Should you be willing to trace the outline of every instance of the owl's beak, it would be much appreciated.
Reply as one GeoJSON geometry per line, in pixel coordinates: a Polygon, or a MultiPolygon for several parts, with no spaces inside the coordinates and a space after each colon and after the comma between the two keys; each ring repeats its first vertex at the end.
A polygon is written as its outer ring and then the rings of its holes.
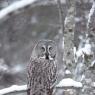
{"type": "Polygon", "coordinates": [[[49,53],[47,51],[45,54],[45,57],[48,61],[49,59],[49,53]]]}

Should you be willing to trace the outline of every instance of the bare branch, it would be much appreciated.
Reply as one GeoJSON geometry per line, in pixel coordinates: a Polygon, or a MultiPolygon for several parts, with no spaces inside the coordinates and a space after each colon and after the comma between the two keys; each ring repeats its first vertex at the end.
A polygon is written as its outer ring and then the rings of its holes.
{"type": "Polygon", "coordinates": [[[59,13],[59,18],[61,26],[62,32],[64,32],[64,19],[63,12],[62,5],[60,0],[57,0],[58,7],[59,13]]]}

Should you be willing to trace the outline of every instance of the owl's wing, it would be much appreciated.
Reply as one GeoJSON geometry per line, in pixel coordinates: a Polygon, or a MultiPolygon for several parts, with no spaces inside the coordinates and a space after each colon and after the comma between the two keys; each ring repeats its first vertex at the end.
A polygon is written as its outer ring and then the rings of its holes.
{"type": "Polygon", "coordinates": [[[29,89],[31,84],[30,83],[30,79],[31,81],[30,76],[30,63],[28,63],[27,70],[27,88],[29,89]]]}
{"type": "Polygon", "coordinates": [[[51,88],[55,86],[56,85],[57,75],[57,67],[55,61],[52,62],[51,70],[52,68],[51,72],[52,70],[51,75],[51,88]]]}
{"type": "Polygon", "coordinates": [[[36,78],[36,73],[38,69],[39,65],[38,67],[38,60],[36,60],[32,58],[31,59],[27,67],[27,78],[28,84],[27,82],[28,90],[31,86],[32,88],[35,84],[35,80],[37,77],[36,78]]]}
{"type": "Polygon", "coordinates": [[[33,59],[31,59],[28,64],[27,69],[27,83],[28,81],[27,85],[28,89],[31,87],[31,83],[32,77],[33,72],[32,72],[34,68],[34,64],[33,59]]]}

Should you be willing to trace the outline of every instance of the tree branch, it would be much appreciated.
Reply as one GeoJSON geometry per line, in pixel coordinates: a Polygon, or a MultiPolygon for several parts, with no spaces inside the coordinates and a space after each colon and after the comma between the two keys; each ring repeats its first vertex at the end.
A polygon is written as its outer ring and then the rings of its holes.
{"type": "MultiPolygon", "coordinates": [[[[32,4],[32,7],[40,6],[44,5],[42,6],[50,5],[50,4],[54,5],[57,3],[53,0],[43,0],[39,2],[39,0],[38,1],[36,0],[19,0],[21,1],[17,1],[13,3],[7,7],[1,10],[0,13],[0,21],[2,19],[9,14],[19,9],[23,8],[32,4]]],[[[62,2],[63,5],[65,2],[62,2]]]]}
{"type": "Polygon", "coordinates": [[[57,0],[58,7],[59,13],[59,19],[62,31],[63,33],[64,31],[64,19],[63,12],[62,5],[60,0],[57,0]]]}
{"type": "Polygon", "coordinates": [[[90,27],[92,17],[95,15],[94,12],[95,14],[95,1],[93,1],[93,3],[88,16],[87,28],[89,29],[90,27]]]}
{"type": "Polygon", "coordinates": [[[5,88],[0,90],[0,95],[4,95],[10,93],[20,91],[26,91],[27,89],[27,85],[17,86],[19,85],[12,85],[11,87],[5,88]]]}
{"type": "Polygon", "coordinates": [[[17,1],[5,8],[0,11],[0,19],[4,18],[4,17],[10,13],[11,13],[16,10],[19,9],[20,9],[28,5],[32,4],[37,0],[20,0],[22,1],[17,1]]]}

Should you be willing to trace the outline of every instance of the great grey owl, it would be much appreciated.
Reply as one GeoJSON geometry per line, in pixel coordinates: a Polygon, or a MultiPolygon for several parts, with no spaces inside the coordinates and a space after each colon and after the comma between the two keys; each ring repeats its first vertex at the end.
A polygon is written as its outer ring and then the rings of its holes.
{"type": "Polygon", "coordinates": [[[56,58],[57,52],[57,47],[54,41],[50,40],[42,40],[38,42],[34,48],[31,56],[30,61],[28,65],[28,88],[27,95],[52,95],[54,86],[55,86],[56,81],[57,77],[56,74],[57,76],[56,72],[57,74],[56,58]]]}

